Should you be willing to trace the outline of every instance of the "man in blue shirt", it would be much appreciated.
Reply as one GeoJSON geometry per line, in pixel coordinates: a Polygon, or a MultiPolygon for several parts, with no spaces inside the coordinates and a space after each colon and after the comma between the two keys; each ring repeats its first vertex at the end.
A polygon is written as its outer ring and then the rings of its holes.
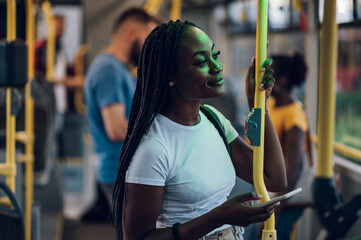
{"type": "Polygon", "coordinates": [[[148,35],[160,22],[141,9],[135,8],[131,8],[118,17],[115,21],[111,38],[111,43],[92,63],[87,73],[84,94],[90,131],[92,138],[97,159],[96,172],[97,180],[105,194],[109,204],[111,204],[113,184],[116,178],[120,153],[127,129],[129,115],[136,85],[136,79],[130,70],[132,66],[137,66],[140,53],[145,40],[148,35]]]}

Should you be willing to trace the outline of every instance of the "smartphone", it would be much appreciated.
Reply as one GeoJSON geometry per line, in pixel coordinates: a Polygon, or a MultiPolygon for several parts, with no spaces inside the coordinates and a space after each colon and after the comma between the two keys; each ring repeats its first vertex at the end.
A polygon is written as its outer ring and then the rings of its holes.
{"type": "Polygon", "coordinates": [[[268,201],[264,203],[262,203],[256,206],[262,207],[269,206],[275,203],[289,198],[298,193],[302,191],[302,188],[298,188],[294,190],[283,195],[275,197],[268,201]]]}

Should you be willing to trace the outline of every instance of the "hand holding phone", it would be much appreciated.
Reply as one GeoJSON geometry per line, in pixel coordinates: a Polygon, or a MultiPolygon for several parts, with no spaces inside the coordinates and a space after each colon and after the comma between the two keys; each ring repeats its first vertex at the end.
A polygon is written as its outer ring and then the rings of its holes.
{"type": "Polygon", "coordinates": [[[262,203],[256,206],[262,207],[269,206],[275,203],[289,198],[298,193],[302,191],[302,188],[297,188],[299,189],[296,189],[292,191],[287,193],[280,196],[278,196],[264,203],[262,203]]]}

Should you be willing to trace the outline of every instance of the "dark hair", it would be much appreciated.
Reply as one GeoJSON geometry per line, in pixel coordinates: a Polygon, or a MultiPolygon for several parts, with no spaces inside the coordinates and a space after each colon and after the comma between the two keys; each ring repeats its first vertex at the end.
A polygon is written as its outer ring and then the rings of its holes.
{"type": "Polygon", "coordinates": [[[272,64],[275,72],[274,75],[277,82],[277,77],[281,77],[283,76],[287,78],[287,84],[286,86],[287,90],[291,90],[293,86],[298,86],[305,81],[305,79],[307,71],[307,66],[305,62],[304,58],[302,54],[298,52],[296,52],[293,56],[281,55],[274,55],[270,57],[273,59],[273,64],[272,64]]]}
{"type": "Polygon", "coordinates": [[[149,24],[147,23],[154,22],[158,24],[158,25],[161,24],[161,21],[157,18],[156,17],[149,14],[144,10],[142,8],[138,8],[134,7],[127,10],[117,17],[113,25],[112,34],[117,31],[117,30],[123,23],[125,21],[129,19],[132,19],[136,21],[140,22],[144,24],[149,24]]]}
{"type": "Polygon", "coordinates": [[[178,20],[176,22],[170,21],[166,24],[165,23],[155,28],[146,39],[142,49],[139,63],[137,84],[128,123],[128,128],[126,137],[124,141],[120,157],[117,177],[113,192],[113,214],[115,227],[117,235],[117,239],[122,239],[122,213],[124,192],[125,180],[125,175],[134,154],[143,136],[149,129],[156,115],[162,108],[165,102],[169,86],[170,79],[173,69],[177,48],[184,31],[191,26],[196,26],[192,23],[178,20]]]}

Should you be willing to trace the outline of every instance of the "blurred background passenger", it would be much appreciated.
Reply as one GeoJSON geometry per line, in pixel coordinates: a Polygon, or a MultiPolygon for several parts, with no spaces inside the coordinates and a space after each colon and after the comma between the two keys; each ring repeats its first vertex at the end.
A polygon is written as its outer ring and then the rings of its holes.
{"type": "Polygon", "coordinates": [[[153,17],[140,8],[132,8],[125,11],[115,20],[111,37],[111,43],[106,49],[95,58],[87,72],[84,95],[90,132],[93,141],[95,154],[97,158],[96,169],[96,178],[108,201],[109,206],[111,206],[112,190],[116,178],[120,153],[123,141],[125,137],[128,125],[128,119],[133,99],[136,83],[136,79],[132,71],[132,67],[137,66],[139,57],[144,41],[153,28],[159,24],[159,20],[153,17]]]}
{"type": "Polygon", "coordinates": [[[303,55],[297,52],[292,55],[272,55],[273,63],[271,67],[274,71],[274,76],[276,83],[272,93],[273,98],[269,98],[268,109],[281,143],[285,161],[288,185],[284,192],[276,194],[279,195],[291,191],[298,187],[302,187],[303,191],[290,199],[291,200],[281,202],[281,207],[276,210],[277,226],[277,239],[282,240],[289,240],[293,226],[301,216],[305,208],[311,204],[310,185],[313,178],[305,179],[307,173],[313,164],[310,145],[309,132],[309,127],[305,112],[302,103],[294,96],[293,91],[295,86],[300,86],[305,80],[307,68],[303,55]]]}
{"type": "Polygon", "coordinates": [[[50,81],[53,85],[55,104],[56,114],[55,129],[58,139],[64,128],[65,115],[68,109],[68,103],[67,88],[83,88],[84,78],[81,76],[72,76],[69,71],[70,66],[68,64],[65,52],[62,46],[62,38],[64,33],[65,25],[65,20],[63,15],[58,14],[54,16],[55,28],[55,59],[54,66],[53,79],[46,79],[47,64],[47,38],[42,38],[38,39],[35,43],[35,71],[37,79],[44,84],[46,80],[50,81]]]}

